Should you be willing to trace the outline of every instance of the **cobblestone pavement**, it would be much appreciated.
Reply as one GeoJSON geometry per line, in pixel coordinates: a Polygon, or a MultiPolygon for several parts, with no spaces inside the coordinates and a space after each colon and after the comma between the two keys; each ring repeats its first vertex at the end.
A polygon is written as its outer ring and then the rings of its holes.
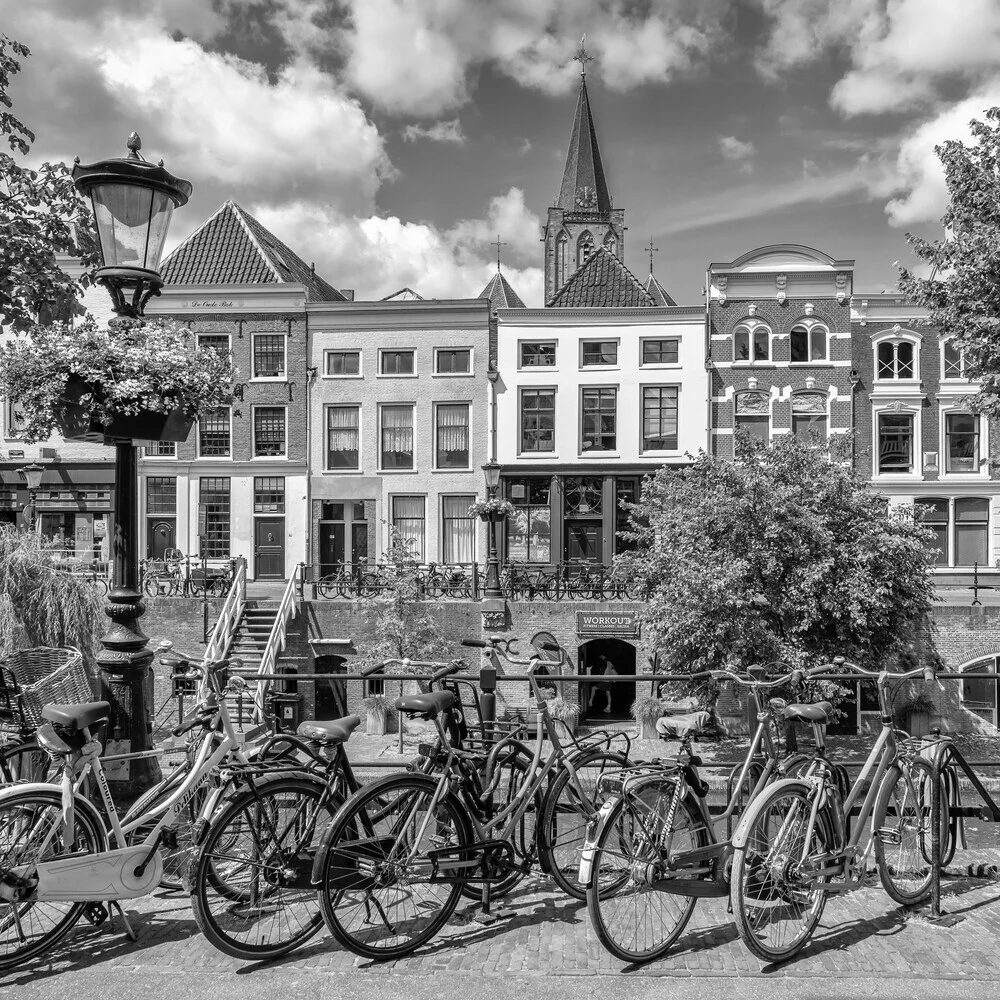
{"type": "MultiPolygon", "coordinates": [[[[273,965],[262,976],[288,972],[290,981],[314,973],[384,976],[393,974],[446,976],[460,973],[491,977],[587,976],[606,977],[609,989],[624,976],[643,979],[707,977],[784,980],[843,979],[837,995],[854,995],[849,981],[872,980],[901,987],[905,981],[960,980],[984,984],[1000,982],[1000,882],[962,876],[942,882],[942,908],[962,921],[949,926],[929,922],[926,914],[898,908],[877,886],[828,901],[821,928],[803,955],[779,968],[764,967],[743,948],[721,900],[701,900],[687,931],[669,957],[641,968],[627,966],[605,953],[590,925],[585,905],[560,895],[548,880],[531,879],[503,903],[508,916],[487,927],[471,920],[465,905],[440,935],[417,954],[399,961],[375,965],[338,948],[325,931],[301,950],[273,965]]],[[[30,987],[32,993],[61,973],[63,987],[92,973],[247,973],[257,968],[221,955],[200,935],[185,895],[161,892],[150,898],[126,902],[126,910],[140,938],[132,943],[116,928],[79,925],[55,955],[0,978],[0,986],[30,987]]],[[[998,861],[1000,853],[977,852],[979,861],[998,861]]],[[[436,979],[436,986],[447,993],[444,979],[436,979]]]]}

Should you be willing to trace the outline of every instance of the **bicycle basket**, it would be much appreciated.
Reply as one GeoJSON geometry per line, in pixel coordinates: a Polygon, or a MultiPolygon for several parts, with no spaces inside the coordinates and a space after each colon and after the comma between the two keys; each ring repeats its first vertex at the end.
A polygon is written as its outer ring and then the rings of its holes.
{"type": "Polygon", "coordinates": [[[25,726],[36,727],[42,722],[41,711],[46,704],[75,704],[92,701],[94,696],[90,681],[84,668],[81,652],[73,647],[58,648],[38,647],[16,652],[0,661],[0,667],[16,684],[20,712],[25,726]]]}

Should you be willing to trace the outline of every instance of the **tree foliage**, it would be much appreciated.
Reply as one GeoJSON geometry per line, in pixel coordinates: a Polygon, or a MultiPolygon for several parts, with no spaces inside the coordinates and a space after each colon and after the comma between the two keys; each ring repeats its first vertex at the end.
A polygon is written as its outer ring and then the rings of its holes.
{"type": "Polygon", "coordinates": [[[981,380],[981,389],[973,401],[973,407],[991,415],[1000,415],[1000,107],[985,111],[985,121],[973,120],[970,124],[973,142],[969,147],[952,139],[934,148],[944,167],[950,202],[942,221],[945,227],[945,238],[929,241],[910,234],[906,235],[915,254],[932,267],[929,278],[922,278],[903,268],[899,287],[911,300],[929,310],[929,323],[944,336],[954,337],[964,353],[966,376],[981,380]]]}
{"type": "Polygon", "coordinates": [[[90,208],[74,187],[70,170],[64,163],[44,163],[37,169],[29,169],[15,158],[28,156],[36,135],[11,112],[12,102],[8,93],[11,78],[20,71],[20,60],[30,55],[27,47],[0,33],[0,131],[10,152],[0,147],[0,325],[20,332],[32,324],[38,315],[68,316],[85,311],[79,301],[81,286],[91,283],[87,272],[79,284],[58,265],[57,254],[78,258],[88,270],[100,265],[98,245],[90,208]]]}
{"type": "Polygon", "coordinates": [[[640,613],[651,642],[668,671],[689,672],[778,660],[800,665],[840,655],[871,668],[904,651],[927,621],[933,598],[928,531],[911,517],[888,514],[885,499],[872,491],[846,466],[829,461],[822,451],[786,436],[767,449],[740,448],[735,462],[700,454],[687,469],[662,469],[644,484],[640,500],[632,510],[636,550],[617,558],[625,572],[641,583],[648,606],[640,613]]]}

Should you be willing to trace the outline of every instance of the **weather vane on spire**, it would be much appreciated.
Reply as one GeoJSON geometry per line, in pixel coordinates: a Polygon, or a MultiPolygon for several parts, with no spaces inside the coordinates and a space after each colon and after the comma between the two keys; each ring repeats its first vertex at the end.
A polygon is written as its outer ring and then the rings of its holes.
{"type": "Polygon", "coordinates": [[[651,236],[649,243],[644,249],[649,253],[649,271],[651,275],[653,272],[653,255],[655,252],[659,252],[659,248],[656,248],[653,244],[653,239],[651,236]]]}
{"type": "Polygon", "coordinates": [[[581,76],[585,78],[586,72],[586,66],[587,62],[593,61],[594,57],[589,55],[586,51],[585,45],[586,41],[586,33],[584,33],[581,39],[579,49],[573,57],[575,61],[580,62],[581,68],[581,76]]]}
{"type": "Polygon", "coordinates": [[[507,242],[501,242],[499,234],[498,233],[496,241],[493,241],[490,245],[496,246],[497,252],[497,268],[499,273],[501,266],[501,262],[500,255],[501,247],[506,246],[507,242]]]}

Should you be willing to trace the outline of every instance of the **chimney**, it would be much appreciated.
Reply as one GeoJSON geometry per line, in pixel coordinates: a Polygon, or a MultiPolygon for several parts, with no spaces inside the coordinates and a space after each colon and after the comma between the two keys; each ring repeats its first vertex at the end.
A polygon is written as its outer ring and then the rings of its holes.
{"type": "Polygon", "coordinates": [[[345,289],[343,288],[339,290],[344,297],[347,301],[354,301],[355,297],[355,289],[345,289]]]}

